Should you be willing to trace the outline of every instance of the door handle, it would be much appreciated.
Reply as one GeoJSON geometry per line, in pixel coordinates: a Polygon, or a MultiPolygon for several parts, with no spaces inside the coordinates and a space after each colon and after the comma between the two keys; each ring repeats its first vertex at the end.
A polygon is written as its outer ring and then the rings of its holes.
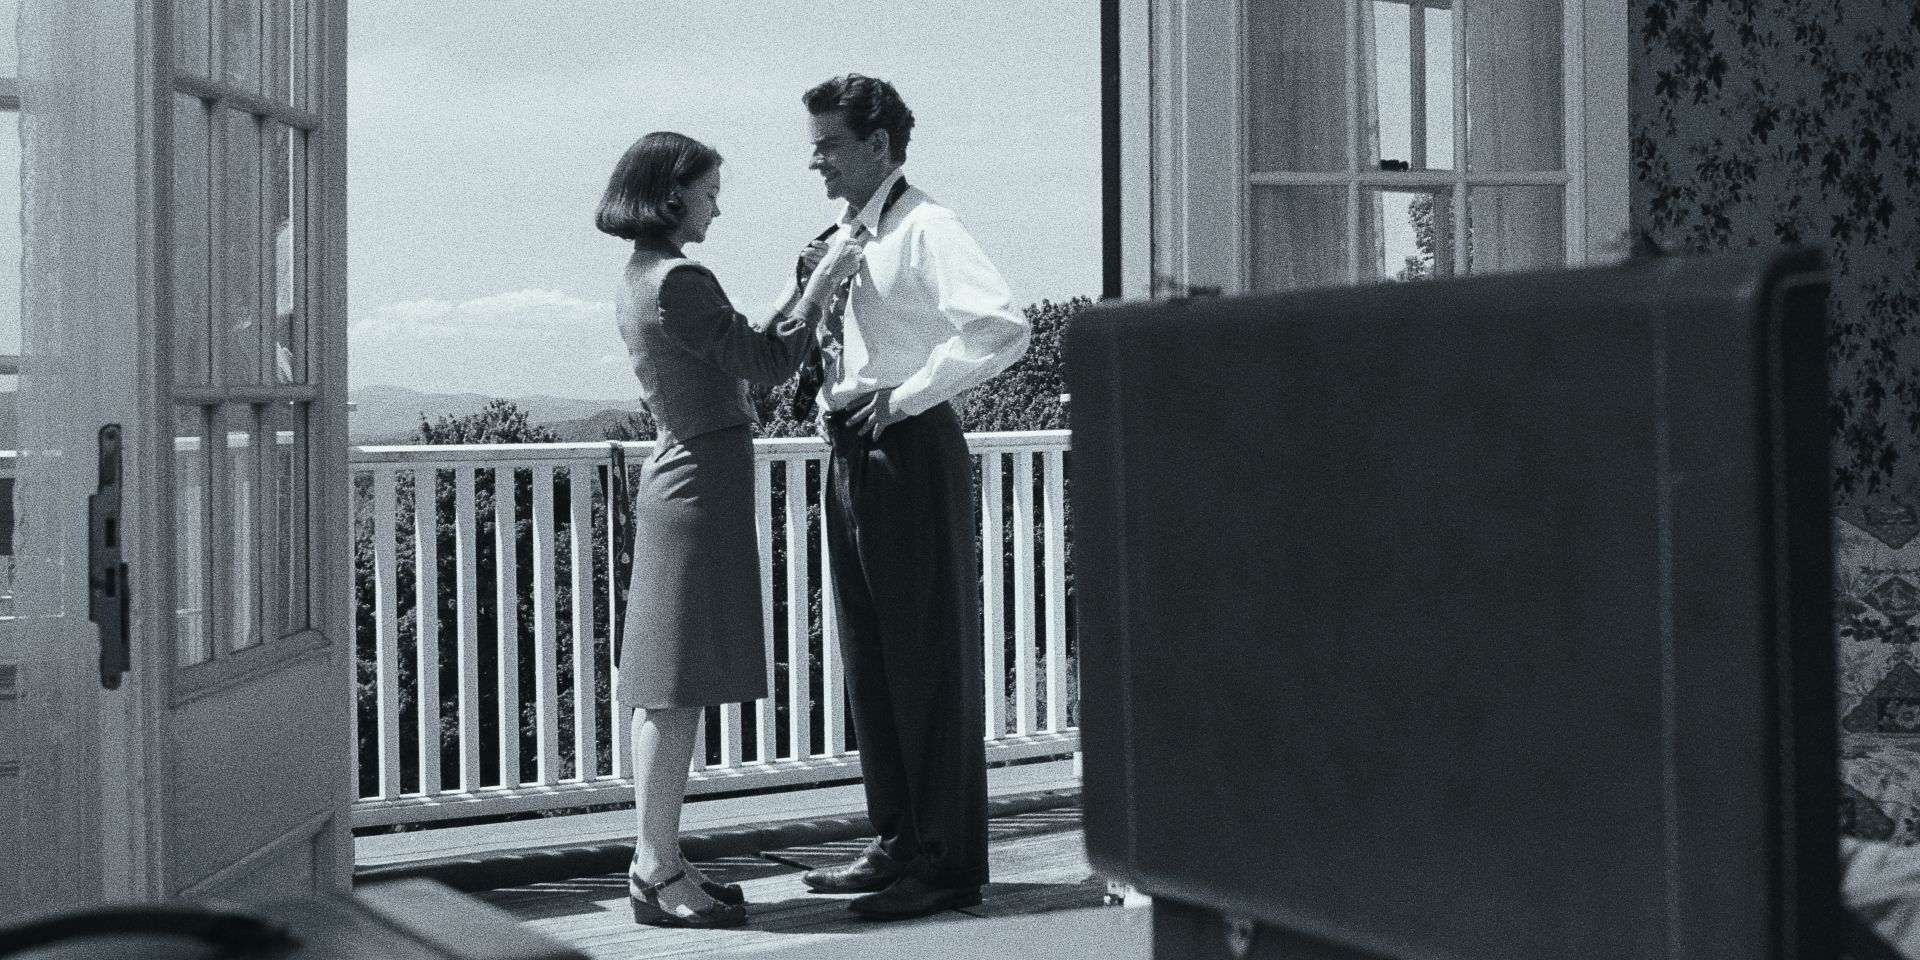
{"type": "Polygon", "coordinates": [[[108,423],[98,431],[98,479],[96,492],[88,497],[89,531],[88,585],[89,589],[89,620],[97,625],[99,633],[99,668],[102,687],[116,690],[130,667],[128,566],[122,559],[122,513],[121,425],[108,423]]]}

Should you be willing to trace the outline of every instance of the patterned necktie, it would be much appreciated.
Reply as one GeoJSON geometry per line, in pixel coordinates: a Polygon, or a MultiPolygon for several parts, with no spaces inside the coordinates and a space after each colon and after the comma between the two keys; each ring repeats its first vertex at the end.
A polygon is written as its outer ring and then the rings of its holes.
{"type": "MultiPolygon", "coordinates": [[[[828,357],[832,358],[832,365],[837,372],[842,348],[844,325],[843,316],[851,293],[852,276],[839,283],[825,311],[816,338],[816,346],[802,366],[794,395],[789,404],[789,414],[796,422],[807,423],[814,419],[817,395],[824,384],[828,357]]],[[[895,183],[883,204],[878,222],[882,222],[908,186],[905,178],[901,177],[895,183]]],[[[796,282],[803,289],[811,273],[803,255],[796,263],[796,282]]],[[[825,241],[845,225],[836,223],[816,237],[816,241],[825,241]]],[[[850,225],[856,238],[865,231],[864,225],[857,222],[850,225]]]]}

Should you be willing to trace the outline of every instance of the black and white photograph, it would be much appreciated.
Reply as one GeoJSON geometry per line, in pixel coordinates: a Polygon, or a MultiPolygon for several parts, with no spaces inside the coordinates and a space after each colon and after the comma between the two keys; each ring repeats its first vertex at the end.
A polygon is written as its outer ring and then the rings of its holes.
{"type": "Polygon", "coordinates": [[[0,958],[563,960],[719,957],[1160,960],[1920,960],[1920,0],[310,0],[0,0],[0,958]]]}

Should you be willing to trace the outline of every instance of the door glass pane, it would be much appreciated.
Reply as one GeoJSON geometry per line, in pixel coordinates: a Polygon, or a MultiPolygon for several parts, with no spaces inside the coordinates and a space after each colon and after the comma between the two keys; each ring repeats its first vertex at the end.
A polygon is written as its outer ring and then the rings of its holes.
{"type": "Polygon", "coordinates": [[[1454,49],[1452,36],[1454,15],[1451,9],[1427,7],[1423,10],[1425,44],[1424,83],[1426,155],[1427,167],[1434,169],[1455,169],[1454,148],[1454,49]]]}
{"type": "Polygon", "coordinates": [[[1363,194],[1364,234],[1372,240],[1362,254],[1362,280],[1415,280],[1447,276],[1453,273],[1453,209],[1450,191],[1415,191],[1369,190],[1363,194]]]}
{"type": "Polygon", "coordinates": [[[223,381],[237,385],[261,382],[262,257],[263,229],[261,218],[261,123],[251,114],[228,110],[224,115],[226,141],[224,151],[224,182],[221,188],[223,213],[218,228],[221,241],[221,341],[217,350],[223,381]]]}
{"type": "Polygon", "coordinates": [[[0,77],[15,77],[18,73],[18,47],[16,30],[19,4],[19,0],[0,0],[0,77]]]}
{"type": "Polygon", "coordinates": [[[221,70],[223,79],[244,89],[256,91],[260,88],[262,22],[261,0],[218,0],[221,8],[220,29],[221,70]]]}
{"type": "Polygon", "coordinates": [[[1348,283],[1351,238],[1346,187],[1254,187],[1252,196],[1251,253],[1252,290],[1265,291],[1348,283]]]}
{"type": "Polygon", "coordinates": [[[305,138],[300,132],[277,123],[268,123],[270,137],[266,187],[268,212],[272,219],[274,311],[272,367],[275,381],[285,384],[305,380],[303,302],[302,290],[304,241],[303,220],[299,212],[304,199],[303,182],[299,173],[305,138]]]}
{"type": "Polygon", "coordinates": [[[1371,0],[1362,6],[1359,52],[1364,83],[1360,105],[1362,152],[1369,167],[1385,170],[1453,169],[1453,54],[1451,10],[1395,0],[1371,0]]]}
{"type": "Polygon", "coordinates": [[[174,0],[172,11],[174,25],[175,62],[182,71],[201,77],[209,77],[211,70],[208,62],[210,27],[209,0],[174,0]]]}
{"type": "Polygon", "coordinates": [[[180,665],[191,665],[211,659],[212,651],[209,611],[208,546],[212,538],[207,526],[208,462],[211,453],[205,424],[206,408],[197,405],[177,407],[174,418],[173,469],[174,527],[173,589],[176,655],[180,665]]]}
{"type": "Polygon", "coordinates": [[[209,331],[212,327],[209,263],[210,257],[209,203],[210,113],[205,102],[194,96],[174,95],[172,206],[170,213],[172,258],[173,362],[175,382],[182,385],[205,385],[210,377],[209,331]]]}
{"type": "Polygon", "coordinates": [[[272,550],[271,582],[267,587],[268,606],[279,636],[305,629],[309,624],[307,580],[308,502],[306,485],[307,405],[295,402],[273,404],[267,408],[272,442],[267,454],[268,509],[272,550]]]}
{"type": "Polygon", "coordinates": [[[1248,5],[1249,159],[1252,171],[1343,171],[1348,169],[1349,90],[1346,0],[1257,0],[1248,5]]]}
{"type": "Polygon", "coordinates": [[[1503,186],[1471,189],[1468,195],[1468,253],[1470,273],[1484,273],[1561,267],[1565,265],[1565,200],[1561,186],[1503,186]]]}
{"type": "MultiPolygon", "coordinates": [[[[9,372],[17,362],[21,349],[21,311],[23,239],[22,235],[20,125],[19,113],[0,110],[0,361],[9,372]]],[[[12,408],[9,404],[5,426],[5,449],[14,450],[12,408]]],[[[14,390],[12,380],[8,377],[6,390],[14,390]]]]}
{"type": "Polygon", "coordinates": [[[1559,170],[1564,164],[1563,62],[1562,3],[1556,0],[1523,3],[1476,4],[1465,13],[1468,170],[1478,172],[1559,170]]]}
{"type": "Polygon", "coordinates": [[[260,448],[253,440],[257,434],[254,407],[249,404],[230,404],[220,408],[221,430],[224,441],[220,464],[223,493],[221,542],[229,558],[222,575],[224,588],[223,619],[228,649],[238,650],[257,644],[261,637],[256,612],[256,583],[259,577],[256,555],[257,525],[256,459],[260,448]]]}
{"type": "MultiPolygon", "coordinates": [[[[1413,121],[1416,102],[1413,95],[1414,61],[1410,55],[1412,7],[1398,2],[1367,2],[1362,5],[1362,32],[1360,50],[1363,78],[1367,85],[1360,104],[1364,150],[1362,156],[1378,164],[1378,169],[1404,169],[1409,163],[1415,170],[1425,166],[1414,159],[1416,132],[1413,121]]],[[[1424,71],[1417,74],[1424,81],[1424,71]]]]}
{"type": "Polygon", "coordinates": [[[299,104],[292,86],[297,66],[293,54],[293,12],[295,5],[293,0],[265,0],[263,12],[268,51],[267,56],[268,82],[265,92],[270,98],[283,103],[299,104]]]}

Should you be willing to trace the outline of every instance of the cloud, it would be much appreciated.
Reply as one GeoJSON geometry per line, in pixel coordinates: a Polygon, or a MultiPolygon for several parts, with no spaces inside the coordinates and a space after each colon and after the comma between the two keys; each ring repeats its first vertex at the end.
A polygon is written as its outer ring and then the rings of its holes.
{"type": "Polygon", "coordinates": [[[377,307],[354,318],[349,327],[350,379],[355,386],[386,383],[432,392],[475,392],[498,396],[521,396],[538,393],[581,398],[629,398],[636,392],[625,349],[615,327],[613,304],[582,299],[554,289],[531,288],[498,293],[457,303],[439,299],[406,300],[377,307]]]}
{"type": "Polygon", "coordinates": [[[350,339],[372,342],[389,339],[463,340],[476,337],[529,336],[588,336],[600,341],[613,331],[613,304],[581,299],[558,290],[533,288],[500,293],[456,303],[437,299],[410,300],[389,304],[355,318],[349,326],[350,339]]]}

